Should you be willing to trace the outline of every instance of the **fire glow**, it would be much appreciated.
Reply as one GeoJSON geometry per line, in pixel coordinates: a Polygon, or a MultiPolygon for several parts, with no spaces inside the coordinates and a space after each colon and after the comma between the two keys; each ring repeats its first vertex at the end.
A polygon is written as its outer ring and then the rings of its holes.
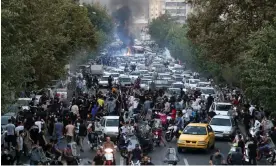
{"type": "Polygon", "coordinates": [[[130,56],[131,55],[131,51],[130,47],[127,47],[127,51],[126,56],[130,56]]]}

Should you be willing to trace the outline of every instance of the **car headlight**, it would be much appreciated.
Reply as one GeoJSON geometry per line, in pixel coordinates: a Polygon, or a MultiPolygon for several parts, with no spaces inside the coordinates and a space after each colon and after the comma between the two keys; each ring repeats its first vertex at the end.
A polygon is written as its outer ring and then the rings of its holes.
{"type": "Polygon", "coordinates": [[[182,140],[178,140],[177,143],[184,143],[186,141],[182,140]]]}
{"type": "Polygon", "coordinates": [[[224,134],[230,134],[231,131],[224,131],[224,134]]]}
{"type": "Polygon", "coordinates": [[[204,141],[198,141],[198,144],[202,144],[205,145],[207,143],[204,141]]]}

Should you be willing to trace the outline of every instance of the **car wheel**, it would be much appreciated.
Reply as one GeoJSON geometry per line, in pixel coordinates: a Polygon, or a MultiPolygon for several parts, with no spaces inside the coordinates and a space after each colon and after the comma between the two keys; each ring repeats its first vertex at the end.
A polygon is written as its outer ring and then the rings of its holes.
{"type": "Polygon", "coordinates": [[[177,149],[178,153],[182,153],[183,151],[183,149],[179,147],[177,147],[177,149]]]}

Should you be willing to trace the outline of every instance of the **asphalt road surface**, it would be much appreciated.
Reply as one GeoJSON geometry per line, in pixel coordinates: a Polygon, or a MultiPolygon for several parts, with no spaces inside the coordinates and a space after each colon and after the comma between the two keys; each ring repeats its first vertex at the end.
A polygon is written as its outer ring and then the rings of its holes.
{"type": "MultiPolygon", "coordinates": [[[[210,155],[214,153],[213,151],[207,152],[199,150],[190,150],[183,153],[178,154],[180,161],[177,165],[207,165],[209,161],[210,155]]],[[[150,153],[149,154],[149,155],[152,159],[153,164],[156,165],[166,165],[163,161],[164,158],[168,147],[172,147],[176,149],[176,140],[172,140],[172,142],[168,143],[167,144],[165,148],[162,144],[160,147],[155,147],[154,151],[150,153]]],[[[94,157],[96,154],[96,150],[91,150],[87,141],[85,138],[84,143],[84,152],[80,152],[81,154],[80,158],[82,159],[82,164],[85,165],[92,165],[88,162],[92,162],[94,157]]],[[[216,148],[219,148],[224,155],[226,156],[229,151],[231,143],[226,141],[221,140],[217,140],[216,143],[216,148]]],[[[126,164],[124,160],[120,155],[118,151],[116,153],[116,164],[119,165],[124,165],[126,164]]],[[[64,139],[59,145],[60,148],[64,148],[66,145],[66,140],[64,139]]]]}

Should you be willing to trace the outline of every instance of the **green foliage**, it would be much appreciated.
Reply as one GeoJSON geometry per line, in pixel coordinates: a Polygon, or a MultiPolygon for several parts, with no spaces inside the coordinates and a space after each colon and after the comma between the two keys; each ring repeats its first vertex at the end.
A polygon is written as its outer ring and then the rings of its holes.
{"type": "Polygon", "coordinates": [[[275,72],[276,66],[275,37],[276,15],[276,4],[273,0],[260,1],[206,0],[190,0],[194,7],[193,12],[189,16],[187,22],[188,28],[174,24],[168,16],[162,16],[151,23],[149,29],[150,34],[156,42],[163,47],[167,46],[170,50],[173,56],[183,60],[187,63],[191,65],[206,76],[212,76],[216,83],[226,83],[232,86],[239,86],[244,90],[249,99],[262,105],[268,110],[272,111],[276,105],[274,100],[276,95],[276,76],[275,72]]]}
{"type": "Polygon", "coordinates": [[[156,19],[153,20],[149,25],[149,34],[151,35],[152,39],[156,41],[157,44],[161,47],[165,47],[167,43],[166,39],[167,35],[173,24],[170,17],[167,15],[162,15],[156,19]]]}
{"type": "Polygon", "coordinates": [[[268,110],[275,111],[276,103],[275,104],[276,88],[276,73],[275,75],[276,67],[276,26],[267,26],[250,35],[249,41],[247,45],[249,49],[242,55],[246,57],[244,63],[246,70],[244,71],[243,78],[244,82],[246,85],[245,89],[247,94],[252,100],[257,101],[262,105],[266,107],[268,110]]]}
{"type": "Polygon", "coordinates": [[[108,38],[105,35],[112,32],[113,25],[106,11],[102,8],[97,7],[86,8],[67,0],[38,0],[34,1],[30,0],[1,0],[2,10],[2,22],[1,26],[2,30],[2,36],[1,40],[2,46],[2,61],[1,65],[2,69],[2,105],[8,104],[13,99],[15,99],[15,94],[28,88],[33,89],[34,87],[41,88],[45,87],[52,79],[58,79],[64,75],[64,66],[69,63],[70,59],[78,59],[79,52],[83,52],[86,54],[94,50],[108,38]],[[91,19],[91,8],[99,14],[98,17],[91,19]]]}
{"type": "Polygon", "coordinates": [[[93,4],[91,5],[85,5],[88,11],[88,16],[90,20],[93,24],[97,30],[101,31],[103,31],[99,33],[105,33],[107,36],[112,34],[113,33],[114,25],[113,21],[110,15],[108,15],[107,10],[107,9],[103,7],[99,4],[93,4]]]}

